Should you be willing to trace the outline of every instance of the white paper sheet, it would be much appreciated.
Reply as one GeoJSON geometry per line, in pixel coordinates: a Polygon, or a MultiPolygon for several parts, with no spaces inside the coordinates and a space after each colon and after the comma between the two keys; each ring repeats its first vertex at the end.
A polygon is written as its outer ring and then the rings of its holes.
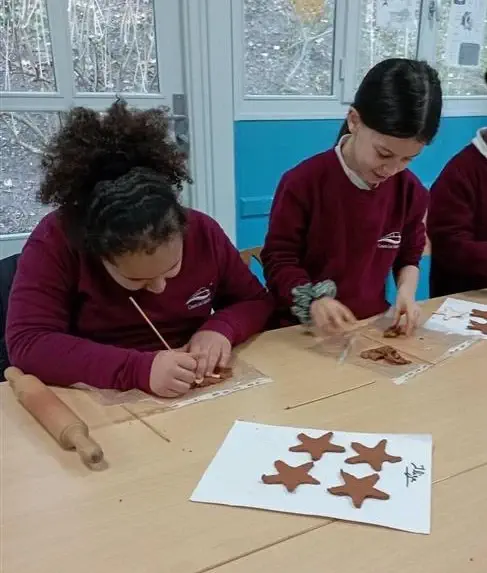
{"type": "Polygon", "coordinates": [[[346,447],[346,453],[328,453],[315,463],[309,474],[321,481],[320,485],[301,485],[291,494],[281,485],[266,485],[261,480],[262,474],[275,474],[274,460],[282,460],[290,465],[297,466],[312,460],[309,454],[289,452],[289,447],[298,444],[297,435],[302,432],[312,437],[319,437],[329,430],[308,429],[266,425],[237,421],[234,425],[194,491],[190,499],[197,502],[259,508],[276,511],[327,517],[373,524],[419,533],[430,534],[432,453],[432,439],[430,435],[370,434],[335,431],[331,442],[346,447]],[[354,507],[349,497],[340,497],[328,493],[327,488],[343,484],[339,469],[358,477],[379,473],[380,478],[375,487],[390,494],[390,500],[366,499],[359,510],[354,507]],[[354,440],[372,448],[383,438],[387,439],[387,453],[403,457],[400,463],[384,463],[382,472],[376,472],[367,464],[352,465],[344,463],[345,459],[357,454],[350,445],[354,440]]]}
{"type": "Polygon", "coordinates": [[[487,305],[481,304],[459,299],[447,298],[440,308],[438,309],[424,325],[428,329],[453,333],[460,334],[467,337],[476,337],[487,338],[485,335],[478,331],[467,329],[471,320],[482,323],[487,322],[479,318],[471,317],[471,312],[475,309],[487,311],[487,305]]]}
{"type": "Polygon", "coordinates": [[[388,30],[392,29],[397,30],[404,30],[411,29],[416,26],[415,10],[416,0],[376,0],[376,27],[388,30]]]}
{"type": "Polygon", "coordinates": [[[482,48],[484,44],[485,22],[487,7],[487,0],[451,0],[447,32],[446,45],[446,57],[448,65],[453,66],[461,66],[476,67],[480,65],[480,56],[482,48]]]}

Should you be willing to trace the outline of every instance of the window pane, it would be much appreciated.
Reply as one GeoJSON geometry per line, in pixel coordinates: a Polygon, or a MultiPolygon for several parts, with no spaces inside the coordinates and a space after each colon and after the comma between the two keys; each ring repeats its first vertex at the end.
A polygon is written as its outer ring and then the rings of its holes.
{"type": "Polygon", "coordinates": [[[395,57],[417,58],[418,33],[420,16],[421,0],[415,0],[415,24],[406,30],[394,29],[384,29],[377,26],[376,15],[376,0],[361,0],[361,13],[358,64],[358,74],[355,85],[357,87],[369,69],[382,60],[395,57]]]}
{"type": "Polygon", "coordinates": [[[59,116],[54,113],[0,113],[0,152],[2,169],[0,179],[0,234],[18,233],[30,231],[48,210],[37,202],[36,195],[39,189],[40,172],[39,163],[42,147],[59,127],[59,116]]]}
{"type": "Polygon", "coordinates": [[[46,92],[56,91],[52,54],[51,42],[45,0],[0,0],[0,91],[23,91],[46,92]]]}
{"type": "Polygon", "coordinates": [[[487,95],[487,89],[484,82],[484,74],[487,69],[487,24],[485,28],[485,37],[480,56],[480,68],[474,67],[451,67],[446,64],[447,35],[451,2],[442,2],[441,7],[440,18],[438,26],[438,39],[436,56],[437,68],[440,74],[444,94],[448,96],[464,96],[487,95]]]}
{"type": "Polygon", "coordinates": [[[69,0],[68,6],[76,88],[78,92],[121,92],[154,93],[159,91],[159,82],[157,70],[153,5],[152,0],[69,0]]]}
{"type": "Polygon", "coordinates": [[[331,95],[333,87],[333,60],[335,0],[244,0],[244,41],[245,93],[249,95],[331,95]]]}

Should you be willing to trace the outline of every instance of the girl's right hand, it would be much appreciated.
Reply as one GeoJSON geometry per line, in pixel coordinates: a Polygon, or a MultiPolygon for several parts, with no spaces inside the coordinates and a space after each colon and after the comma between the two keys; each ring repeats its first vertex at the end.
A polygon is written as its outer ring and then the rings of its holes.
{"type": "Polygon", "coordinates": [[[150,389],[154,394],[162,397],[173,398],[186,393],[190,388],[196,377],[197,359],[189,353],[170,350],[172,351],[162,351],[157,354],[152,364],[150,375],[150,389]]]}
{"type": "Polygon", "coordinates": [[[323,335],[338,334],[348,330],[356,324],[357,320],[353,314],[348,308],[338,301],[329,297],[324,297],[312,302],[310,310],[314,325],[323,335]]]}

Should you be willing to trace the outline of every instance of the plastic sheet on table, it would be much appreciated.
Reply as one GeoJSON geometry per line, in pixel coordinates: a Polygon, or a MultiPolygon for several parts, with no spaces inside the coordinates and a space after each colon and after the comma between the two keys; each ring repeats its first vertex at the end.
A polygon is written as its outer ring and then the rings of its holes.
{"type": "Polygon", "coordinates": [[[383,360],[375,361],[360,357],[363,351],[375,349],[385,346],[395,346],[385,341],[378,342],[363,336],[360,332],[356,332],[352,335],[348,334],[347,336],[324,338],[310,350],[336,358],[337,363],[349,364],[368,369],[376,374],[389,379],[397,384],[401,384],[434,366],[430,363],[422,360],[416,357],[400,351],[401,356],[411,362],[404,365],[392,364],[388,363],[383,360]]]}
{"type": "Polygon", "coordinates": [[[390,340],[382,340],[379,342],[357,334],[353,339],[350,349],[344,361],[345,364],[350,364],[365,368],[381,376],[387,377],[396,384],[402,384],[431,368],[433,364],[398,349],[394,343],[389,344],[390,340]],[[383,360],[376,361],[361,357],[364,351],[377,349],[385,346],[390,346],[397,350],[402,357],[410,362],[407,364],[392,364],[383,360]]]}
{"type": "Polygon", "coordinates": [[[162,410],[166,409],[170,410],[179,408],[200,402],[210,400],[233,393],[272,382],[272,379],[242,360],[234,359],[231,365],[233,372],[232,378],[209,386],[193,389],[183,396],[176,398],[159,398],[137,389],[133,389],[125,392],[109,389],[99,389],[80,383],[73,386],[86,391],[99,403],[106,406],[116,405],[131,404],[142,402],[149,402],[156,403],[162,406],[162,410]]]}
{"type": "Polygon", "coordinates": [[[409,337],[403,335],[393,338],[384,337],[384,332],[393,325],[392,317],[387,314],[360,328],[359,332],[366,337],[384,345],[388,345],[392,346],[402,353],[406,353],[416,357],[426,362],[436,364],[468,348],[477,342],[476,337],[467,337],[459,334],[442,331],[433,330],[425,327],[424,325],[417,328],[413,334],[409,337]]]}
{"type": "Polygon", "coordinates": [[[349,349],[351,342],[356,335],[353,333],[345,333],[341,334],[324,336],[316,336],[319,342],[311,347],[312,350],[318,350],[320,353],[340,361],[344,360],[349,349]]]}

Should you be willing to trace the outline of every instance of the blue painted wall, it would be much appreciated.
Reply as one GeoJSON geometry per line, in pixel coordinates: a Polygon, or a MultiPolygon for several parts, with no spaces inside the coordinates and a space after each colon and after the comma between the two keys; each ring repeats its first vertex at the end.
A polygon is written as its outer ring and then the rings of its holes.
{"type": "MultiPolygon", "coordinates": [[[[275,189],[282,174],[304,159],[333,146],[342,121],[336,120],[276,120],[262,121],[235,121],[236,184],[237,198],[237,239],[239,248],[245,248],[262,244],[266,233],[270,208],[275,189]]],[[[444,118],[437,138],[413,163],[411,168],[420,178],[426,186],[430,186],[448,160],[471,140],[478,128],[487,125],[487,117],[462,117],[460,118],[444,118]]],[[[424,260],[421,267],[421,278],[418,299],[428,298],[429,291],[428,286],[429,260],[424,260]]],[[[393,282],[389,281],[388,294],[391,301],[394,297],[393,282]]]]}

